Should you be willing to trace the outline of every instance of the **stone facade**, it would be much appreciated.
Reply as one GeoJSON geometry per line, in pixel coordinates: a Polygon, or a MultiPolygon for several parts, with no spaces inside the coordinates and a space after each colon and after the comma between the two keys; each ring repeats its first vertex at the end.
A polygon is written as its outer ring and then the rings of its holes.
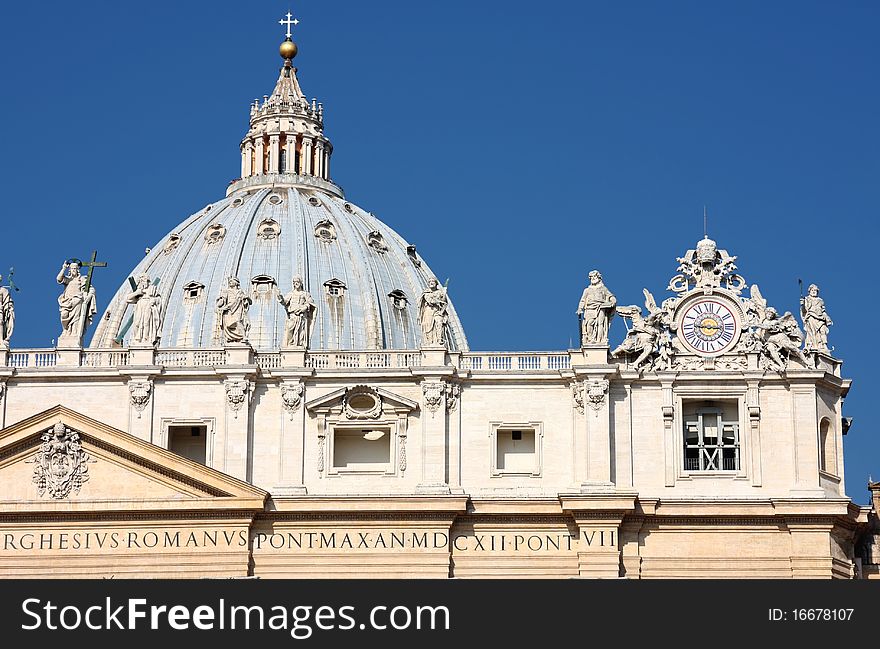
{"type": "MultiPolygon", "coordinates": [[[[447,292],[414,249],[374,216],[348,203],[329,175],[330,146],[320,105],[306,103],[291,63],[297,49],[289,39],[281,48],[284,66],[273,96],[253,106],[242,148],[242,177],[230,185],[225,199],[190,217],[153,248],[112,300],[86,349],[81,343],[94,311],[95,290],[65,265],[58,277],[74,306],[60,312],[73,333],[55,350],[9,349],[13,318],[5,315],[0,360],[0,575],[7,577],[322,577],[847,578],[877,575],[872,545],[876,511],[855,507],[844,491],[843,403],[851,384],[826,346],[830,318],[812,327],[807,348],[794,315],[775,312],[754,283],[748,289],[731,256],[706,237],[685,253],[663,299],[643,290],[644,307],[606,286],[595,270],[577,308],[582,335],[579,349],[529,353],[471,352],[447,292]],[[630,323],[625,340],[609,342],[609,322],[618,315],[630,323]]],[[[820,312],[813,295],[803,314],[820,312]]]]}

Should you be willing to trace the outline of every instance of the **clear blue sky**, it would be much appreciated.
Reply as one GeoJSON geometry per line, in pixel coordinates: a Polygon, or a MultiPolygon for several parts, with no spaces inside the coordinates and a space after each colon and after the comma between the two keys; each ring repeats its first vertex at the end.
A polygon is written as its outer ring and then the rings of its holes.
{"type": "MultiPolygon", "coordinates": [[[[741,271],[779,310],[797,310],[798,278],[819,284],[834,322],[830,339],[854,385],[844,411],[856,421],[846,441],[847,492],[858,502],[865,502],[868,473],[880,478],[880,451],[871,404],[878,389],[877,354],[867,341],[877,335],[878,181],[880,170],[878,2],[688,1],[573,2],[569,0],[446,2],[315,0],[296,3],[299,78],[307,94],[325,102],[326,132],[335,145],[332,173],[353,202],[374,213],[416,245],[442,281],[446,279],[473,350],[564,350],[577,335],[575,308],[589,270],[598,267],[621,303],[640,303],[642,286],[662,296],[676,259],[702,235],[702,206],[709,205],[711,236],[738,258],[741,271]]],[[[239,175],[238,143],[246,130],[249,101],[271,91],[281,63],[276,51],[288,2],[177,1],[65,3],[53,1],[4,4],[0,15],[4,138],[0,169],[3,180],[0,272],[15,266],[17,321],[13,347],[48,347],[59,332],[54,277],[62,260],[96,250],[111,266],[95,274],[101,310],[140,257],[186,216],[223,196],[227,182],[239,175]]],[[[623,337],[619,321],[612,330],[612,343],[623,337]]]]}

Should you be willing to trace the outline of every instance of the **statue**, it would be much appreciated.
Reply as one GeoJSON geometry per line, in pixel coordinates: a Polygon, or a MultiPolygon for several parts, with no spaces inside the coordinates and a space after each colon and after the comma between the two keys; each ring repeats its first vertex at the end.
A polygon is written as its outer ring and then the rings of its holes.
{"type": "Polygon", "coordinates": [[[162,315],[162,308],[161,297],[158,292],[158,286],[152,283],[148,275],[144,274],[139,277],[136,289],[126,297],[126,302],[135,305],[132,323],[132,333],[130,343],[137,345],[146,345],[151,346],[155,344],[159,338],[162,315]]]}
{"type": "Polygon", "coordinates": [[[757,284],[751,286],[750,298],[746,304],[746,313],[750,320],[749,325],[755,332],[749,337],[756,342],[757,349],[761,354],[762,365],[773,369],[781,373],[785,371],[787,358],[793,355],[806,367],[813,367],[800,349],[803,339],[803,335],[793,315],[788,311],[780,317],[774,307],[769,307],[766,299],[762,295],[757,284]]]}
{"type": "Polygon", "coordinates": [[[581,325],[581,336],[582,346],[591,345],[608,345],[609,319],[613,316],[617,298],[607,289],[603,282],[601,273],[597,270],[593,270],[588,275],[590,284],[583,292],[577,311],[577,316],[582,316],[581,325]]]}
{"type": "Polygon", "coordinates": [[[447,310],[448,300],[445,289],[440,286],[437,278],[431,278],[428,282],[428,286],[423,292],[419,302],[419,317],[422,334],[422,344],[426,347],[444,347],[446,343],[445,338],[446,324],[448,320],[447,310]]]}
{"type": "Polygon", "coordinates": [[[805,367],[812,368],[813,366],[802,352],[800,346],[803,340],[803,335],[794,317],[790,312],[785,312],[781,318],[773,307],[769,307],[766,311],[764,321],[756,325],[760,332],[763,343],[763,351],[770,359],[772,368],[779,372],[786,371],[786,361],[782,356],[783,352],[788,356],[796,356],[805,367]]]}
{"type": "Polygon", "coordinates": [[[664,328],[667,312],[663,309],[657,307],[656,302],[651,294],[647,289],[642,289],[646,299],[645,305],[649,312],[648,316],[643,316],[641,307],[636,305],[617,307],[616,312],[623,317],[632,319],[632,326],[623,342],[611,353],[612,358],[616,358],[623,354],[639,353],[633,364],[633,368],[638,371],[644,366],[651,366],[651,356],[654,352],[661,334],[664,328]]]}
{"type": "Polygon", "coordinates": [[[80,346],[85,328],[91,323],[96,310],[95,290],[90,284],[88,278],[80,274],[80,263],[75,260],[65,261],[56,279],[57,283],[65,287],[58,300],[62,332],[59,342],[74,342],[80,346]]]}
{"type": "MultiPolygon", "coordinates": [[[[10,339],[14,329],[15,314],[14,313],[14,303],[10,292],[8,288],[4,286],[0,286],[0,349],[8,349],[10,339]]],[[[0,281],[2,281],[2,276],[0,276],[0,281]]]]}
{"type": "Polygon", "coordinates": [[[804,348],[808,351],[830,352],[827,342],[829,327],[833,324],[825,309],[824,300],[819,297],[819,289],[817,285],[811,284],[808,289],[808,296],[800,298],[800,310],[806,336],[804,348]]]}
{"type": "Polygon", "coordinates": [[[302,278],[296,275],[292,281],[292,290],[285,295],[278,295],[278,301],[285,309],[287,313],[287,319],[285,331],[285,346],[293,347],[308,348],[314,321],[314,316],[317,307],[310,293],[304,290],[302,278]]]}
{"type": "Polygon", "coordinates": [[[227,279],[228,287],[221,290],[216,302],[216,307],[220,321],[220,328],[226,343],[247,342],[250,325],[248,317],[248,310],[252,302],[251,298],[241,290],[239,280],[232,276],[227,279]]]}

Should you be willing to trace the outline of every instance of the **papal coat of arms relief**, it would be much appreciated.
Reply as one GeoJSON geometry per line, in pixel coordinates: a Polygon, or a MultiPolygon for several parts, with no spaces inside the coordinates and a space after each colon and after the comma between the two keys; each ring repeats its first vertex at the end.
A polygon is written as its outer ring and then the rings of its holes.
{"type": "Polygon", "coordinates": [[[47,493],[51,498],[62,499],[79,492],[83,483],[89,480],[87,464],[94,461],[82,447],[79,434],[60,422],[42,433],[41,438],[42,442],[39,450],[34,458],[27,461],[34,463],[33,482],[37,485],[38,493],[41,497],[47,493]]]}

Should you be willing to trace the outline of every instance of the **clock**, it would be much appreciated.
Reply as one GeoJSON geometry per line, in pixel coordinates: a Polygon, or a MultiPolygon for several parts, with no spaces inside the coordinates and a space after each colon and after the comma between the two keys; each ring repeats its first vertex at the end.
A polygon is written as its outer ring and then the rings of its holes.
{"type": "Polygon", "coordinates": [[[688,350],[704,356],[716,356],[728,351],[734,347],[738,340],[741,329],[740,317],[737,309],[728,304],[726,300],[715,297],[697,299],[685,305],[678,320],[678,336],[688,350]]]}

